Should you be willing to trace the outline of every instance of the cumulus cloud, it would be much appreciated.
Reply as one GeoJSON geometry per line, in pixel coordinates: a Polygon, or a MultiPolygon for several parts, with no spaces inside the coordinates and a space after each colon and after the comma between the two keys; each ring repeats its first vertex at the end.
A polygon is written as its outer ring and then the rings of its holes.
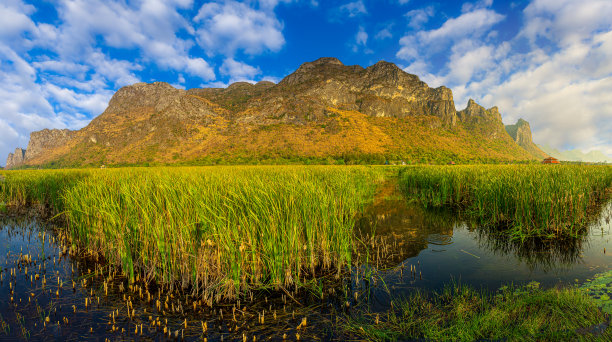
{"type": "Polygon", "coordinates": [[[612,66],[608,61],[612,59],[612,4],[608,1],[534,0],[523,11],[523,24],[516,36],[504,41],[498,41],[495,26],[505,18],[490,8],[491,1],[483,1],[463,6],[462,12],[458,17],[449,19],[437,29],[421,31],[401,38],[397,56],[409,62],[405,70],[419,75],[432,86],[447,85],[453,90],[456,105],[461,109],[470,97],[487,107],[498,105],[506,123],[514,123],[519,117],[530,121],[535,141],[563,149],[578,148],[591,151],[595,146],[608,153],[612,152],[612,98],[608,93],[612,86],[612,66]],[[442,67],[434,67],[427,61],[440,52],[440,48],[450,52],[442,67]],[[431,50],[432,45],[439,48],[431,50]]]}
{"type": "Polygon", "coordinates": [[[463,13],[459,17],[449,19],[440,27],[436,29],[420,31],[415,34],[405,36],[400,39],[400,49],[396,55],[400,58],[410,60],[418,57],[422,55],[420,49],[427,47],[429,54],[439,52],[444,50],[450,45],[462,39],[479,40],[496,24],[503,20],[504,16],[489,9],[478,9],[472,12],[463,13]]]}
{"type": "Polygon", "coordinates": [[[258,54],[268,50],[274,52],[281,49],[285,42],[282,32],[282,25],[273,13],[268,11],[253,9],[246,4],[235,1],[228,1],[221,3],[207,3],[202,6],[194,20],[199,25],[197,29],[197,41],[210,57],[219,53],[232,56],[238,51],[251,55],[258,54]]]}
{"type": "Polygon", "coordinates": [[[230,76],[230,83],[236,82],[243,81],[254,83],[253,79],[257,75],[261,73],[261,70],[245,63],[239,62],[231,58],[227,58],[223,63],[219,71],[224,75],[230,76]]]}

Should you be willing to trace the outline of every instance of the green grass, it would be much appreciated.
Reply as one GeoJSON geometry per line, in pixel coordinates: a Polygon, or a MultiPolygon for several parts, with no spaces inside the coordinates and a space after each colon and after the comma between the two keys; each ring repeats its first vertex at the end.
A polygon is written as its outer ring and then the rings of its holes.
{"type": "Polygon", "coordinates": [[[354,250],[353,229],[356,215],[373,196],[377,182],[384,178],[382,169],[367,167],[285,167],[137,168],[71,171],[25,171],[5,172],[6,178],[0,189],[0,200],[12,204],[26,205],[36,202],[48,204],[54,211],[63,213],[74,243],[102,256],[112,264],[117,265],[133,280],[137,276],[146,281],[152,281],[177,289],[188,289],[212,301],[235,298],[252,290],[300,287],[307,279],[326,274],[340,274],[350,266],[354,250]]]}
{"type": "MultiPolygon", "coordinates": [[[[345,323],[344,328],[347,333],[366,340],[385,341],[420,339],[435,341],[517,340],[565,340],[594,339],[586,329],[607,321],[608,316],[599,310],[591,300],[577,289],[556,289],[542,290],[535,284],[517,288],[507,286],[496,293],[479,291],[469,287],[454,284],[448,286],[439,293],[416,292],[408,298],[398,301],[395,305],[395,309],[381,314],[363,315],[357,318],[349,318],[345,323]]],[[[611,338],[610,331],[599,338],[611,338]]]]}
{"type": "Polygon", "coordinates": [[[596,206],[609,196],[609,190],[612,186],[612,167],[602,166],[534,165],[482,165],[478,166],[407,167],[401,170],[399,178],[400,186],[407,197],[418,199],[425,207],[449,207],[457,209],[486,225],[504,227],[513,238],[522,239],[529,237],[576,237],[582,232],[596,206]]]}

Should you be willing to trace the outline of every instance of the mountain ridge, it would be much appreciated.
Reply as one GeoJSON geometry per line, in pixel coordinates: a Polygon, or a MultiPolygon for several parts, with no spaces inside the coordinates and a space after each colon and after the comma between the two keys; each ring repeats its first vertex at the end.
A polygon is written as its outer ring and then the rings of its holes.
{"type": "Polygon", "coordinates": [[[345,162],[399,160],[411,162],[461,162],[531,160],[540,158],[517,144],[506,131],[497,107],[486,109],[471,99],[464,110],[456,111],[452,91],[445,87],[431,88],[416,75],[408,74],[392,63],[381,61],[366,68],[345,65],[336,58],[323,58],[304,64],[277,84],[265,81],[254,84],[242,82],[231,84],[227,88],[177,89],[165,82],[139,83],[121,88],[113,95],[105,111],[80,130],[45,130],[33,133],[21,160],[14,155],[7,160],[7,168],[26,166],[91,166],[100,164],[206,162],[216,163],[238,159],[255,162],[275,159],[334,160],[345,162]]]}

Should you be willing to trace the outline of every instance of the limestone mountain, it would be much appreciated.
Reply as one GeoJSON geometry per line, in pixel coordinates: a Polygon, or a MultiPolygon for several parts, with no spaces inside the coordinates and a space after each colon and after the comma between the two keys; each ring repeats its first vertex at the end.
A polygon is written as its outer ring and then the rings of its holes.
{"type": "Polygon", "coordinates": [[[523,119],[519,119],[516,124],[512,125],[506,125],[505,128],[508,133],[517,144],[522,147],[535,157],[542,159],[548,157],[549,155],[541,149],[533,142],[532,138],[531,129],[529,123],[523,119]]]}
{"type": "Polygon", "coordinates": [[[415,76],[405,72],[392,63],[379,62],[367,68],[344,65],[336,58],[322,58],[313,62],[305,63],[277,84],[270,82],[249,83],[239,82],[224,88],[212,88],[181,90],[162,82],[136,84],[119,89],[111,99],[106,110],[80,131],[46,130],[32,133],[28,148],[23,157],[10,166],[77,166],[106,164],[181,163],[329,162],[380,162],[398,160],[409,162],[471,162],[525,160],[536,158],[506,134],[498,108],[485,109],[471,100],[466,109],[456,112],[451,90],[445,87],[432,88],[415,76]]]}

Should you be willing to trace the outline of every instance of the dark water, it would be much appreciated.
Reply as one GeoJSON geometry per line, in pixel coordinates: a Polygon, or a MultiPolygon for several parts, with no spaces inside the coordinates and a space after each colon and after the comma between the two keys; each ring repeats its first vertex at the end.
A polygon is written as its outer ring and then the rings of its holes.
{"type": "MultiPolygon", "coordinates": [[[[575,240],[546,242],[531,240],[522,243],[510,240],[483,228],[458,220],[457,215],[446,211],[425,210],[416,203],[408,203],[390,191],[390,197],[377,201],[357,224],[362,231],[375,231],[378,236],[389,236],[402,243],[403,259],[379,270],[376,275],[387,286],[377,286],[371,294],[373,308],[386,309],[391,299],[405,296],[415,289],[440,290],[446,285],[453,282],[493,291],[507,284],[524,285],[535,281],[545,288],[578,284],[592,278],[596,274],[612,269],[612,202],[602,207],[601,211],[590,225],[583,237],[575,240]]],[[[357,290],[363,290],[363,283],[358,283],[357,290]]]]}
{"type": "Polygon", "coordinates": [[[409,204],[393,190],[377,199],[358,222],[358,231],[389,238],[396,254],[395,259],[376,269],[365,266],[355,270],[352,278],[339,285],[336,293],[327,295],[330,288],[321,288],[325,296],[309,291],[295,296],[294,300],[277,293],[262,293],[252,299],[244,298],[239,306],[235,303],[209,308],[186,294],[169,297],[151,288],[152,301],[140,292],[141,288],[131,287],[125,278],[83,255],[70,257],[51,226],[35,220],[0,218],[0,340],[102,341],[111,340],[184,340],[239,341],[296,339],[298,333],[301,340],[344,339],[337,318],[357,307],[375,311],[388,309],[391,300],[407,295],[416,289],[438,290],[452,281],[494,291],[507,283],[522,284],[537,281],[544,287],[580,283],[612,268],[611,219],[612,203],[604,207],[583,238],[577,240],[544,244],[540,243],[519,244],[491,234],[486,230],[457,219],[457,215],[443,211],[427,211],[414,204],[409,204]],[[168,305],[167,309],[157,310],[156,299],[168,305]],[[305,317],[308,324],[300,327],[305,317]]]}
{"type": "Polygon", "coordinates": [[[176,340],[201,341],[205,339],[217,341],[269,340],[283,340],[284,335],[290,340],[295,340],[298,333],[301,340],[332,339],[336,336],[333,327],[334,308],[329,299],[306,293],[295,295],[295,300],[272,293],[260,293],[251,299],[243,298],[241,304],[234,303],[209,307],[186,294],[168,294],[151,287],[152,300],[139,288],[130,285],[125,278],[85,255],[70,256],[52,227],[35,220],[0,218],[0,262],[2,278],[0,282],[0,341],[31,340],[59,341],[176,340]],[[161,310],[155,305],[159,297],[161,310]],[[306,324],[301,326],[304,318],[308,318],[306,324]]]}

